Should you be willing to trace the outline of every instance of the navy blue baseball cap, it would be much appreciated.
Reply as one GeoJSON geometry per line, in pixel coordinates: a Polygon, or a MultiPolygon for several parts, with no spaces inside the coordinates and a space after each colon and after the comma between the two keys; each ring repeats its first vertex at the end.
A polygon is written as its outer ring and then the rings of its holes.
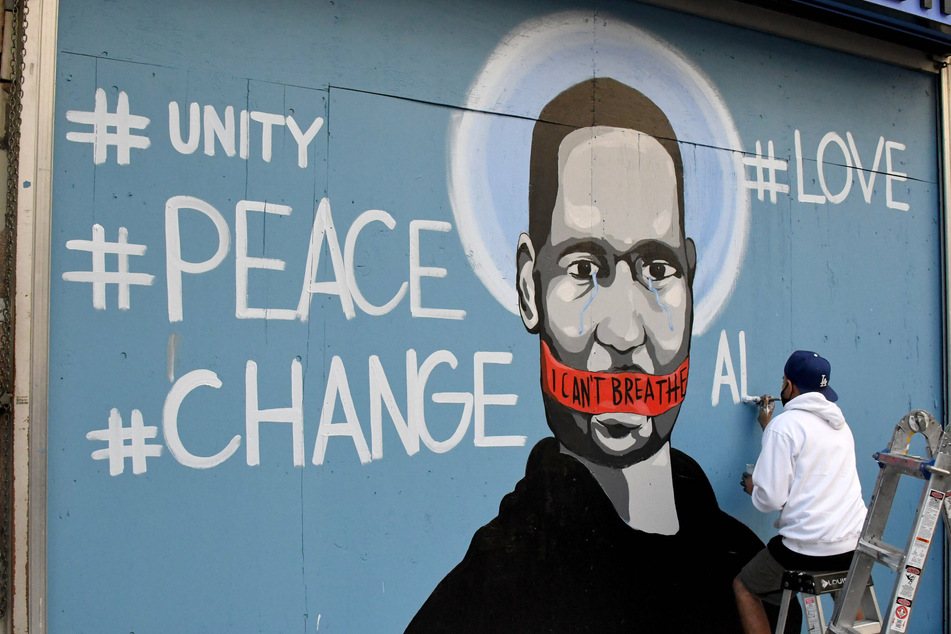
{"type": "Polygon", "coordinates": [[[801,350],[796,350],[788,359],[784,368],[784,375],[798,388],[801,393],[814,392],[819,392],[830,402],[836,402],[838,397],[835,391],[828,385],[831,374],[831,366],[827,360],[814,352],[801,350]]]}

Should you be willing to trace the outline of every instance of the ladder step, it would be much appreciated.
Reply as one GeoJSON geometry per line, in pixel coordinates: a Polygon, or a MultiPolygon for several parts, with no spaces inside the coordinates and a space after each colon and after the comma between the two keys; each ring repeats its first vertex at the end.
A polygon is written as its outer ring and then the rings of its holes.
{"type": "Polygon", "coordinates": [[[882,543],[876,544],[860,539],[855,549],[857,552],[874,558],[894,571],[898,571],[902,565],[905,555],[904,551],[888,544],[882,543]]]}
{"type": "Polygon", "coordinates": [[[853,626],[829,624],[828,632],[834,634],[880,634],[883,625],[877,621],[871,620],[862,620],[856,622],[853,626]]]}
{"type": "Polygon", "coordinates": [[[882,630],[882,624],[877,621],[862,621],[857,623],[853,628],[858,634],[880,634],[882,630]]]}
{"type": "Polygon", "coordinates": [[[895,468],[902,473],[923,479],[930,477],[930,471],[926,473],[926,468],[933,463],[933,459],[910,456],[903,454],[894,454],[884,451],[873,455],[874,459],[883,467],[895,468]]]}

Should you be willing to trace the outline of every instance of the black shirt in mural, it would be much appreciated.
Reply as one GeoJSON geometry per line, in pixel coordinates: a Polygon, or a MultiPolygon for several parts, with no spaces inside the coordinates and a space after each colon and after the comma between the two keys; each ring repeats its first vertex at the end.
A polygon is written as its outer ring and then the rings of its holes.
{"type": "MultiPolygon", "coordinates": [[[[498,517],[477,531],[462,562],[443,579],[409,625],[407,634],[442,632],[563,633],[658,632],[709,633],[741,632],[731,585],[740,568],[764,546],[748,527],[719,510],[712,487],[697,463],[684,453],[671,449],[674,494],[681,530],[671,537],[634,530],[621,519],[596,480],[580,462],[559,452],[557,440],[548,437],[537,444],[529,457],[525,478],[502,500],[498,517]]],[[[798,631],[798,626],[791,622],[788,631],[798,631]]]]}

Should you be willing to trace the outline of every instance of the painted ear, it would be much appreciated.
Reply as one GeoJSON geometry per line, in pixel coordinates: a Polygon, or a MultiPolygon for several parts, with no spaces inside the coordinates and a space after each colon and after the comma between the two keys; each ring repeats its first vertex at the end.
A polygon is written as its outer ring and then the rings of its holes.
{"type": "Polygon", "coordinates": [[[688,280],[691,286],[693,282],[696,268],[697,258],[696,248],[695,244],[691,238],[685,238],[685,246],[688,274],[688,280]]]}
{"type": "Polygon", "coordinates": [[[536,256],[534,247],[530,238],[526,233],[522,233],[519,238],[517,249],[517,272],[516,287],[518,295],[519,311],[524,325],[529,332],[536,333],[539,326],[538,291],[534,274],[536,256]]]}

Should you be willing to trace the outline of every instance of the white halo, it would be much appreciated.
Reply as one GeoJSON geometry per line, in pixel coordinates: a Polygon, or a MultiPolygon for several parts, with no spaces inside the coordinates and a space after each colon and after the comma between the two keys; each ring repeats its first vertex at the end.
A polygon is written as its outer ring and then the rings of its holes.
{"type": "Polygon", "coordinates": [[[448,176],[449,193],[458,230],[470,264],[487,289],[507,309],[516,314],[515,251],[519,234],[527,229],[528,168],[533,120],[550,100],[567,88],[592,77],[611,77],[640,91],[665,111],[681,145],[684,167],[685,230],[697,245],[698,262],[694,285],[694,335],[702,334],[714,322],[732,293],[746,249],[750,208],[749,193],[743,183],[742,144],[731,116],[711,81],[671,46],[637,26],[599,14],[566,11],[525,22],[508,34],[491,54],[468,91],[465,111],[454,115],[450,123],[448,176]]]}

